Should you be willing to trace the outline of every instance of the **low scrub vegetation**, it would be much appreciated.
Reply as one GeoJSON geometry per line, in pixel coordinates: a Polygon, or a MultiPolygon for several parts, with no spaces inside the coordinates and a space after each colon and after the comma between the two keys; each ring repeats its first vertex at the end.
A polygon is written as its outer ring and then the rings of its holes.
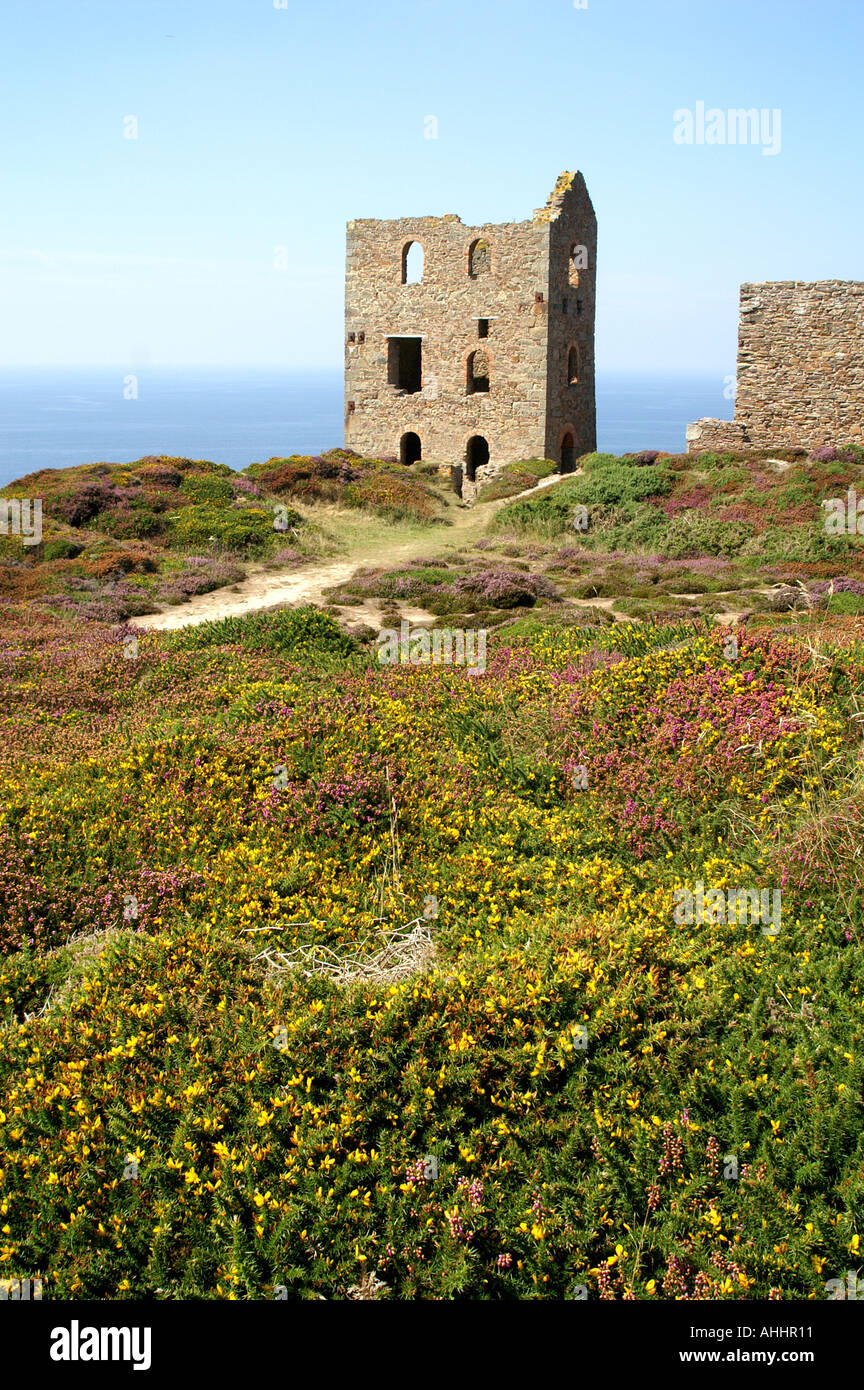
{"type": "MultiPolygon", "coordinates": [[[[859,482],[860,456],[834,453],[775,471],[767,458],[588,458],[584,474],[520,501],[472,545],[356,572],[332,597],[427,609],[441,624],[490,627],[483,666],[378,661],[375,647],[314,606],[265,610],[164,633],[135,632],[118,610],[215,580],[245,562],[241,552],[175,548],[170,525],[156,542],[58,519],[42,545],[75,537],[78,554],[4,552],[0,684],[7,735],[0,749],[0,1262],[3,1278],[41,1278],[45,1298],[109,1299],[463,1299],[809,1300],[858,1265],[864,1185],[861,894],[864,573],[858,536],[818,543],[821,500],[859,482]],[[779,558],[774,536],[806,529],[810,559],[779,558]],[[737,627],[715,625],[711,609],[739,604],[737,627]],[[588,530],[573,529],[570,507],[588,507],[588,530]]],[[[303,514],[296,476],[228,478],[219,470],[160,460],[133,468],[193,519],[204,510],[247,517],[271,498],[303,514]]],[[[58,499],[75,494],[70,478],[48,480],[58,499]]]]}
{"type": "Polygon", "coordinates": [[[426,524],[444,520],[444,503],[440,493],[419,469],[407,468],[392,461],[364,458],[349,450],[335,449],[319,457],[293,456],[285,459],[274,458],[263,464],[252,464],[245,473],[275,496],[291,498],[308,503],[329,502],[366,510],[389,521],[412,521],[426,524]]]}

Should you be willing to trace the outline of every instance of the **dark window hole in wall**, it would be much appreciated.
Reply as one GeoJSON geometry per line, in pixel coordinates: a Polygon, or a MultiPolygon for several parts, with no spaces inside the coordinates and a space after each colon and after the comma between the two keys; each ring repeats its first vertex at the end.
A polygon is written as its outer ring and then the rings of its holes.
{"type": "Polygon", "coordinates": [[[470,354],[467,360],[467,373],[466,390],[467,394],[488,393],[490,388],[489,362],[488,355],[485,351],[478,349],[470,354]]]}
{"type": "Polygon", "coordinates": [[[408,394],[413,394],[421,391],[422,375],[422,339],[418,337],[393,337],[388,340],[388,384],[408,394]]]}

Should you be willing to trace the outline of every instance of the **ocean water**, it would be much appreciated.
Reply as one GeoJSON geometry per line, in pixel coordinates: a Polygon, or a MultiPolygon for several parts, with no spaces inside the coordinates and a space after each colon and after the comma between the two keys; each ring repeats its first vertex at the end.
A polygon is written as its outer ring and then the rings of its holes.
{"type": "MultiPolygon", "coordinates": [[[[340,370],[174,368],[142,369],[137,374],[137,398],[124,398],[131,384],[121,368],[0,369],[0,486],[40,468],[56,468],[89,462],[130,462],[147,454],[202,458],[226,463],[237,470],[276,455],[316,453],[343,443],[342,375],[340,370]]],[[[732,403],[723,399],[721,376],[660,376],[645,374],[597,374],[598,448],[615,454],[651,448],[677,452],[685,450],[685,424],[706,415],[732,418],[732,403]]]]}

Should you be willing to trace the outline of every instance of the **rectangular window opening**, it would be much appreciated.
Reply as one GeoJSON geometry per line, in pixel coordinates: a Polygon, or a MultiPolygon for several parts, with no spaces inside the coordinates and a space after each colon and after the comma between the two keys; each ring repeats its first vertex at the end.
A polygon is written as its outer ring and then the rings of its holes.
{"type": "Polygon", "coordinates": [[[422,339],[418,337],[393,337],[388,340],[388,384],[409,394],[413,394],[421,391],[422,375],[422,339]]]}
{"type": "Polygon", "coordinates": [[[480,318],[478,321],[478,338],[485,338],[489,336],[489,320],[486,318],[480,318]]]}

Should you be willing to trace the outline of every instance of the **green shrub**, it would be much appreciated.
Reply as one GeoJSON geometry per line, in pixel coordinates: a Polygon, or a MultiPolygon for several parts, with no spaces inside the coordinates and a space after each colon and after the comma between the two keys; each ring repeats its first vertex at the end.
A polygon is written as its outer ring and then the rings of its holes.
{"type": "Polygon", "coordinates": [[[671,478],[667,471],[660,466],[638,467],[604,455],[591,455],[585,462],[585,476],[574,479],[572,497],[574,503],[580,503],[590,508],[596,505],[615,505],[627,502],[640,502],[650,497],[667,494],[671,487],[671,478]]]}
{"type": "Polygon", "coordinates": [[[735,556],[753,536],[754,528],[750,523],[742,521],[724,521],[707,515],[701,510],[696,509],[679,513],[667,522],[659,548],[663,554],[673,559],[694,558],[700,556],[735,556]]]}
{"type": "Polygon", "coordinates": [[[708,594],[722,591],[734,586],[730,583],[689,572],[681,572],[673,576],[664,578],[658,586],[663,592],[670,593],[708,594]]]}
{"type": "Polygon", "coordinates": [[[816,503],[816,489],[815,480],[804,477],[791,481],[771,494],[771,505],[783,511],[809,503],[813,505],[815,515],[816,503]]]}
{"type": "Polygon", "coordinates": [[[506,465],[499,474],[487,482],[479,491],[476,500],[478,504],[513,496],[534,486],[540,479],[553,475],[557,469],[557,465],[549,460],[531,459],[516,462],[506,465]]]}
{"type": "Polygon", "coordinates": [[[405,571],[394,572],[394,578],[404,573],[408,579],[413,579],[420,583],[431,585],[448,584],[453,578],[452,572],[431,565],[425,566],[420,565],[405,571]]]}
{"type": "Polygon", "coordinates": [[[414,475],[398,465],[389,467],[382,466],[345,486],[343,497],[346,505],[370,511],[388,521],[409,521],[423,523],[441,522],[444,518],[440,514],[443,507],[441,500],[414,475]]]}
{"type": "Polygon", "coordinates": [[[802,525],[786,526],[770,526],[759,535],[755,536],[741,548],[741,555],[757,557],[763,563],[782,563],[786,562],[815,563],[828,560],[835,561],[857,548],[854,538],[847,535],[829,536],[825,534],[821,520],[802,525]]]}
{"type": "Polygon", "coordinates": [[[838,614],[855,614],[864,613],[864,597],[848,592],[840,592],[830,596],[827,606],[827,612],[838,614]]]}
{"type": "Polygon", "coordinates": [[[181,492],[192,504],[229,505],[235,499],[230,477],[216,473],[189,473],[182,479],[181,492]]]}
{"type": "Polygon", "coordinates": [[[83,545],[65,537],[59,537],[54,539],[44,542],[42,556],[45,561],[68,559],[73,559],[82,553],[83,545]]]}
{"type": "MultiPolygon", "coordinates": [[[[620,465],[622,464],[622,458],[616,455],[594,451],[581,456],[578,462],[583,471],[590,472],[620,465]]],[[[631,464],[627,466],[635,466],[631,464]]]]}
{"type": "MultiPolygon", "coordinates": [[[[580,505],[589,508],[591,529],[596,526],[595,507],[618,507],[631,508],[649,498],[667,494],[671,487],[672,477],[668,470],[660,465],[641,467],[610,455],[592,454],[584,458],[585,475],[571,478],[533,498],[526,498],[501,509],[495,519],[496,527],[552,535],[572,528],[574,508],[580,505]]],[[[626,519],[633,520],[632,510],[626,519]]]]}
{"type": "Polygon", "coordinates": [[[591,577],[587,577],[578,582],[572,590],[573,597],[582,599],[618,597],[628,593],[633,593],[633,587],[625,578],[601,574],[591,577]]]}
{"type": "Polygon", "coordinates": [[[299,659],[317,656],[348,656],[357,650],[357,644],[341,630],[333,617],[309,606],[289,610],[261,611],[204,622],[172,634],[170,641],[175,648],[198,649],[219,645],[236,644],[253,651],[269,651],[285,657],[299,659]]]}
{"type": "MultiPolygon", "coordinates": [[[[178,545],[198,547],[206,546],[213,537],[222,547],[241,551],[261,549],[281,533],[274,531],[274,513],[262,507],[252,507],[241,509],[221,508],[207,504],[194,504],[168,515],[172,539],[178,545]]],[[[300,514],[288,508],[287,524],[289,528],[301,524],[300,514]]]]}
{"type": "Polygon", "coordinates": [[[730,453],[707,452],[697,455],[686,455],[667,456],[663,461],[666,466],[678,465],[679,469],[683,466],[689,471],[696,470],[711,473],[715,470],[721,469],[725,470],[739,467],[742,461],[740,456],[730,453]]]}
{"type": "Polygon", "coordinates": [[[119,540],[146,539],[164,534],[169,525],[166,516],[145,506],[134,506],[129,509],[101,512],[97,524],[99,530],[119,540]]]}
{"type": "MultiPolygon", "coordinates": [[[[579,480],[574,478],[545,491],[535,498],[527,498],[499,509],[492,523],[496,529],[535,533],[545,535],[556,535],[572,529],[574,508],[580,499],[573,494],[579,480]]],[[[584,536],[578,537],[584,544],[584,536]]]]}

